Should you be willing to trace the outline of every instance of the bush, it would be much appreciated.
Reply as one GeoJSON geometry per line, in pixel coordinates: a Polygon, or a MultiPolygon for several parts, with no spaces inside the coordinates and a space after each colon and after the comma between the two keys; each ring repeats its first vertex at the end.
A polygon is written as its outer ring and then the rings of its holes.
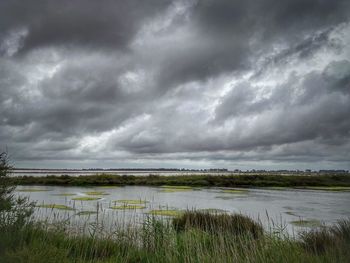
{"type": "MultiPolygon", "coordinates": [[[[10,184],[9,180],[7,180],[11,167],[9,164],[8,157],[7,153],[3,152],[4,153],[0,153],[0,233],[9,233],[9,237],[13,236],[15,231],[19,230],[28,223],[28,220],[33,213],[34,207],[34,203],[30,203],[27,197],[16,197],[14,194],[15,186],[10,184]]],[[[5,244],[8,240],[5,238],[5,234],[3,234],[0,239],[0,247],[7,245],[5,244]]]]}
{"type": "Polygon", "coordinates": [[[201,230],[210,233],[215,234],[219,234],[226,233],[236,235],[247,235],[256,238],[260,237],[263,233],[263,227],[258,223],[246,216],[239,214],[230,215],[228,214],[211,214],[207,212],[203,212],[187,211],[180,217],[173,219],[173,225],[176,231],[184,231],[193,228],[201,230]]]}

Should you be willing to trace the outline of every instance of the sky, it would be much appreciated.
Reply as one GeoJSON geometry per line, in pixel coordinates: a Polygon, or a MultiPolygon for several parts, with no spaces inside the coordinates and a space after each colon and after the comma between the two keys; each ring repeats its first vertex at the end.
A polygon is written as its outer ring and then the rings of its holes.
{"type": "Polygon", "coordinates": [[[15,166],[35,168],[147,168],[151,167],[253,169],[350,169],[350,0],[151,0],[145,1],[125,0],[0,0],[0,150],[7,150],[15,166]]]}

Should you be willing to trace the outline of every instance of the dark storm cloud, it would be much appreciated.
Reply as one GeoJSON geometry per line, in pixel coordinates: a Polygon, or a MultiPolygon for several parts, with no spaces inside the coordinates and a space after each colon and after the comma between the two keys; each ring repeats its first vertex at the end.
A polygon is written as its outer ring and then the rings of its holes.
{"type": "Polygon", "coordinates": [[[164,0],[138,1],[130,0],[126,1],[102,0],[104,1],[82,0],[65,0],[61,1],[47,0],[21,1],[13,0],[9,1],[5,0],[0,3],[1,28],[0,32],[5,33],[10,30],[25,27],[29,32],[23,44],[22,50],[25,51],[45,46],[66,45],[73,45],[86,46],[98,49],[108,47],[113,49],[120,48],[127,48],[128,44],[143,23],[154,15],[163,10],[169,5],[170,1],[164,0]]]}
{"type": "MultiPolygon", "coordinates": [[[[274,42],[290,45],[290,43],[294,45],[293,50],[288,50],[279,56],[287,56],[291,53],[298,53],[301,57],[306,56],[322,46],[328,41],[328,34],[332,26],[349,20],[350,5],[348,1],[330,1],[302,0],[292,1],[288,0],[280,1],[271,0],[257,1],[251,0],[247,1],[205,0],[196,2],[192,7],[190,16],[194,25],[193,36],[194,42],[188,43],[186,39],[174,50],[170,50],[160,74],[160,86],[170,86],[183,83],[188,81],[203,80],[228,72],[245,70],[255,65],[257,56],[269,49],[274,42]]],[[[275,60],[282,59],[276,56],[275,60]]]]}
{"type": "Polygon", "coordinates": [[[142,163],[168,161],[177,165],[188,162],[192,164],[233,166],[237,163],[251,162],[290,163],[329,161],[331,167],[349,167],[350,137],[350,55],[348,34],[350,30],[350,2],[345,0],[332,1],[320,0],[273,0],[253,1],[208,0],[94,1],[75,0],[71,1],[32,1],[2,0],[0,4],[0,134],[1,147],[7,144],[18,162],[29,160],[40,166],[39,160],[87,160],[93,162],[99,160],[138,160],[142,163]]]}

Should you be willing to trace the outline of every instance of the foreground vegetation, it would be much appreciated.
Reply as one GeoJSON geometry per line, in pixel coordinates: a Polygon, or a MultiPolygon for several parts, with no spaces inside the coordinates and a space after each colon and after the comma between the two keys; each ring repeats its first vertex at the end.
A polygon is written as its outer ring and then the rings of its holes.
{"type": "MultiPolygon", "coordinates": [[[[26,176],[7,179],[13,184],[30,185],[59,185],[89,186],[93,185],[106,186],[134,185],[157,186],[167,185],[176,186],[194,186],[209,187],[213,186],[222,187],[298,187],[311,189],[315,186],[322,190],[327,190],[327,187],[333,187],[328,190],[350,190],[350,176],[342,174],[340,175],[316,175],[312,176],[298,175],[282,176],[284,175],[224,175],[220,176],[208,175],[195,175],[165,176],[154,175],[146,176],[133,176],[129,175],[125,176],[100,174],[101,175],[79,176],[69,176],[65,175],[59,176],[52,176],[36,177],[26,176]]],[[[181,190],[186,190],[186,188],[181,188],[181,190]]]]}
{"type": "MultiPolygon", "coordinates": [[[[32,217],[35,205],[24,198],[19,198],[14,195],[14,180],[7,178],[9,167],[7,162],[6,155],[0,154],[0,261],[4,263],[27,263],[115,262],[238,262],[347,262],[350,257],[350,219],[342,221],[331,227],[321,227],[304,233],[298,238],[291,237],[282,231],[270,233],[265,232],[261,224],[245,216],[237,214],[225,214],[218,211],[188,211],[176,214],[162,215],[155,212],[150,214],[141,225],[135,224],[106,229],[101,222],[97,221],[91,224],[84,224],[77,229],[68,221],[53,223],[35,221],[32,217]],[[166,219],[168,215],[175,216],[172,220],[166,219]]],[[[151,178],[132,177],[131,182],[142,180],[162,185],[178,184],[172,178],[149,177],[151,178]]],[[[92,179],[125,179],[124,177],[102,176],[89,177],[85,182],[86,177],[76,178],[72,177],[78,185],[83,182],[90,184],[97,184],[92,179]]],[[[337,181],[339,185],[347,185],[342,178],[318,178],[316,182],[324,184],[337,181]]],[[[247,185],[230,185],[240,182],[247,183],[248,177],[235,182],[221,178],[213,183],[230,183],[222,186],[242,186],[247,185]]],[[[124,205],[143,205],[133,200],[116,200],[124,205]]],[[[193,177],[187,177],[189,185],[202,185],[193,177]]],[[[66,209],[62,206],[48,205],[47,209],[66,209]]],[[[101,180],[98,184],[127,184],[105,181],[101,180]]],[[[69,180],[66,176],[57,180],[69,180]]],[[[44,180],[52,180],[51,176],[44,180]]]]}
{"type": "Polygon", "coordinates": [[[141,227],[135,226],[129,229],[117,229],[113,232],[103,234],[97,231],[90,231],[89,234],[69,231],[69,225],[64,224],[52,225],[28,222],[20,227],[13,225],[0,228],[0,253],[1,263],[28,262],[36,263],[63,262],[309,262],[347,262],[350,257],[350,221],[342,221],[330,228],[322,228],[303,234],[300,239],[294,239],[280,235],[264,234],[261,226],[247,217],[239,215],[223,215],[194,212],[188,212],[172,221],[158,220],[154,217],[150,217],[141,227]]]}

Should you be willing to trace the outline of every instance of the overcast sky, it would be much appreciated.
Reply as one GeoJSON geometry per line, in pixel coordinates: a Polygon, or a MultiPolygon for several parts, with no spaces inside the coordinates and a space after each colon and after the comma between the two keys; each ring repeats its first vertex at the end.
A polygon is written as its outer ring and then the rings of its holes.
{"type": "Polygon", "coordinates": [[[344,0],[148,0],[59,0],[0,0],[0,149],[7,149],[16,167],[84,168],[93,167],[158,167],[266,169],[350,169],[350,0],[344,0]]]}

